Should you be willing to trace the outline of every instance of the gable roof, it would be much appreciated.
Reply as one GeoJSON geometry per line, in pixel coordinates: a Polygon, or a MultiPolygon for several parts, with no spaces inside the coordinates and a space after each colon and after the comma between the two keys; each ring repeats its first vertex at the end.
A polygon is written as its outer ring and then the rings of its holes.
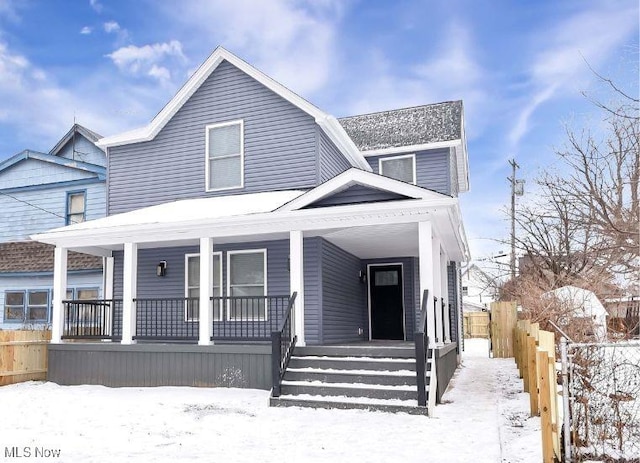
{"type": "MultiPolygon", "coordinates": [[[[48,244],[32,241],[22,241],[20,242],[12,242],[0,243],[0,273],[50,272],[52,272],[54,267],[54,252],[55,246],[48,244]]],[[[70,251],[67,265],[69,271],[80,270],[97,270],[102,269],[102,258],[70,251]]]]}
{"type": "Polygon", "coordinates": [[[137,129],[113,136],[102,138],[97,144],[100,148],[105,148],[153,140],[160,131],[223,61],[228,62],[260,83],[314,118],[317,123],[353,166],[368,170],[372,169],[334,116],[328,114],[276,81],[222,47],[217,47],[207,59],[188,80],[176,94],[153,119],[148,125],[137,129]]]}
{"type": "Polygon", "coordinates": [[[75,123],[70,129],[56,144],[50,151],[49,154],[53,155],[57,155],[67,143],[71,140],[75,133],[79,134],[94,144],[103,137],[95,132],[79,124],[75,123]]]}
{"type": "Polygon", "coordinates": [[[449,147],[455,149],[458,174],[458,187],[460,191],[468,191],[468,160],[464,122],[463,102],[458,100],[399,109],[340,118],[339,122],[364,156],[386,154],[449,147]]]}
{"type": "Polygon", "coordinates": [[[0,163],[0,172],[1,172],[25,160],[32,159],[65,167],[84,171],[96,174],[98,179],[102,180],[106,179],[106,169],[105,167],[64,158],[50,154],[41,153],[36,151],[25,150],[17,154],[0,163]]]}
{"type": "Polygon", "coordinates": [[[408,199],[435,199],[450,198],[449,196],[404,182],[370,172],[363,171],[355,168],[352,168],[344,172],[276,209],[279,211],[292,211],[304,208],[318,201],[322,200],[347,189],[355,185],[359,185],[395,194],[399,195],[408,199]]]}

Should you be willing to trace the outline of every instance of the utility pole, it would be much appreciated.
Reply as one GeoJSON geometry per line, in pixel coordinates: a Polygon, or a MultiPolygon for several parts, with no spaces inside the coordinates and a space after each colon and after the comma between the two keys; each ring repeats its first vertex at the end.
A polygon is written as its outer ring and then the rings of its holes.
{"type": "Polygon", "coordinates": [[[523,188],[524,180],[516,179],[516,170],[520,167],[516,162],[514,158],[508,161],[512,168],[512,175],[508,179],[511,185],[511,244],[510,267],[511,278],[514,279],[516,275],[515,239],[515,216],[516,196],[522,196],[524,192],[523,188]]]}

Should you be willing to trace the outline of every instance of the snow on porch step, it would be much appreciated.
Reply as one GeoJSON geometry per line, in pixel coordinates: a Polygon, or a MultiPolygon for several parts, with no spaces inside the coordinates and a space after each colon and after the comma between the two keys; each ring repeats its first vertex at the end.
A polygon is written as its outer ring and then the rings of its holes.
{"type": "Polygon", "coordinates": [[[376,370],[395,371],[406,370],[415,371],[415,359],[408,358],[372,357],[343,357],[321,356],[299,356],[297,352],[290,358],[289,368],[301,368],[330,369],[343,370],[376,370]]]}
{"type": "Polygon", "coordinates": [[[410,385],[416,388],[416,373],[412,371],[408,370],[387,371],[383,370],[356,370],[301,368],[288,368],[284,376],[284,380],[291,381],[317,381],[329,383],[355,383],[368,384],[391,385],[410,385]]]}
{"type": "Polygon", "coordinates": [[[335,396],[341,396],[353,398],[389,399],[408,400],[417,400],[417,390],[415,386],[399,385],[401,386],[390,385],[351,383],[327,383],[316,381],[282,381],[281,391],[283,395],[291,395],[295,396],[302,395],[335,396]]]}
{"type": "Polygon", "coordinates": [[[270,406],[287,407],[322,408],[331,409],[354,409],[395,413],[405,413],[417,415],[427,415],[427,407],[417,407],[416,401],[361,398],[354,398],[335,396],[331,397],[310,395],[300,395],[296,396],[283,396],[270,399],[270,406]]]}

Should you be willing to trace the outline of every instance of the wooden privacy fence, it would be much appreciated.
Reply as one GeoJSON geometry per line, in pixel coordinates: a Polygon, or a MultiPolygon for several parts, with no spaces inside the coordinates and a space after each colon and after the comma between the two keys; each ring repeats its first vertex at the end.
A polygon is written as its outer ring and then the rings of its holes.
{"type": "Polygon", "coordinates": [[[515,302],[493,302],[491,305],[491,322],[490,326],[491,340],[491,348],[494,358],[507,358],[514,357],[514,342],[513,337],[517,319],[517,310],[515,302]]]}
{"type": "Polygon", "coordinates": [[[46,380],[48,343],[51,338],[51,332],[44,330],[24,331],[0,331],[0,386],[32,380],[46,380]]]}
{"type": "Polygon", "coordinates": [[[464,334],[465,338],[489,338],[489,312],[465,312],[463,316],[464,326],[464,334]]]}
{"type": "Polygon", "coordinates": [[[554,461],[554,457],[561,462],[561,446],[560,438],[562,425],[559,413],[557,388],[555,362],[555,341],[553,333],[540,330],[538,323],[532,323],[528,320],[517,321],[513,336],[515,360],[518,367],[520,376],[523,380],[524,391],[529,393],[531,416],[541,416],[541,424],[543,459],[544,463],[550,463],[554,461]]]}

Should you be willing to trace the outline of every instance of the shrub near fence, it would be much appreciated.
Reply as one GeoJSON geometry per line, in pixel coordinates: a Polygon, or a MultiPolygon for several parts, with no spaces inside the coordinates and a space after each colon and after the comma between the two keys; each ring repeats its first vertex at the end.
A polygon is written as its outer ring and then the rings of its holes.
{"type": "Polygon", "coordinates": [[[0,331],[0,386],[32,380],[46,380],[48,343],[51,338],[51,332],[47,330],[24,331],[20,330],[0,331]]]}

